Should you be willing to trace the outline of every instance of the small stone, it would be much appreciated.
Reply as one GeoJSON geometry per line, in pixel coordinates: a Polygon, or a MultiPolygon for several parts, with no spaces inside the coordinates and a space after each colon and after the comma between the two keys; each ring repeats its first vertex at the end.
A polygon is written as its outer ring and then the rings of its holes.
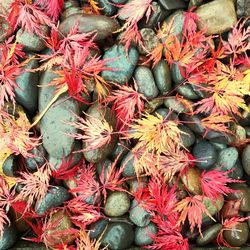
{"type": "Polygon", "coordinates": [[[13,246],[17,239],[17,233],[15,227],[13,225],[9,226],[6,223],[3,227],[3,236],[0,241],[0,250],[8,250],[9,248],[13,246]]]}
{"type": "Polygon", "coordinates": [[[123,168],[122,176],[125,177],[135,177],[136,175],[135,169],[134,166],[134,156],[132,152],[128,152],[124,158],[122,160],[121,164],[121,168],[123,168]]]}
{"type": "Polygon", "coordinates": [[[182,101],[178,100],[175,96],[171,96],[164,99],[164,105],[168,108],[176,112],[177,113],[184,113],[189,112],[189,109],[180,102],[182,101]]]}
{"type": "Polygon", "coordinates": [[[230,246],[235,247],[239,247],[243,245],[247,242],[249,233],[249,229],[247,223],[245,222],[240,222],[235,225],[234,224],[230,230],[225,230],[223,233],[224,238],[225,240],[230,246]]]}
{"type": "Polygon", "coordinates": [[[196,158],[197,162],[196,161],[196,166],[201,169],[208,169],[216,162],[218,155],[217,151],[211,143],[205,140],[200,141],[202,142],[197,143],[194,147],[192,151],[193,156],[196,158]]]}
{"type": "Polygon", "coordinates": [[[102,8],[101,9],[101,11],[104,15],[108,16],[112,16],[115,15],[117,11],[117,7],[115,5],[111,4],[109,0],[96,0],[98,7],[102,8]]]}
{"type": "Polygon", "coordinates": [[[199,235],[196,241],[196,244],[199,246],[204,246],[211,242],[216,238],[222,227],[222,225],[218,223],[219,224],[215,224],[211,226],[206,230],[202,232],[202,235],[204,236],[199,235]]]}
{"type": "Polygon", "coordinates": [[[129,189],[130,193],[133,193],[138,192],[139,188],[146,188],[148,184],[148,180],[146,176],[142,177],[136,178],[128,180],[127,181],[128,185],[129,183],[129,189]]]}
{"type": "Polygon", "coordinates": [[[163,104],[163,99],[161,98],[155,98],[153,99],[152,99],[145,103],[144,110],[144,112],[152,113],[163,104]]]}
{"type": "Polygon", "coordinates": [[[100,241],[102,244],[102,246],[107,246],[111,250],[124,250],[130,247],[132,244],[134,240],[134,231],[132,225],[125,223],[120,222],[118,223],[110,223],[104,232],[104,234],[101,238],[100,241]]]}
{"type": "Polygon", "coordinates": [[[2,169],[3,172],[6,176],[15,177],[18,170],[18,163],[17,158],[16,156],[12,154],[13,155],[11,155],[3,162],[2,169]]]}
{"type": "Polygon", "coordinates": [[[109,220],[105,218],[103,219],[101,219],[89,225],[89,235],[91,239],[97,238],[103,233],[105,229],[108,224],[109,220]]]}
{"type": "Polygon", "coordinates": [[[168,65],[166,61],[162,60],[153,68],[153,73],[157,87],[162,95],[169,91],[172,87],[171,73],[168,65]]]}
{"type": "Polygon", "coordinates": [[[205,34],[207,35],[218,34],[222,33],[229,30],[232,26],[236,24],[237,20],[234,4],[234,0],[214,0],[214,1],[204,4],[197,8],[196,13],[200,19],[197,20],[199,29],[202,30],[207,27],[205,34]]]}
{"type": "Polygon", "coordinates": [[[176,85],[180,86],[179,84],[184,81],[184,78],[182,74],[181,73],[180,69],[178,65],[178,63],[173,63],[172,66],[171,71],[171,75],[173,80],[176,85]]]}
{"type": "Polygon", "coordinates": [[[166,118],[168,115],[168,120],[176,121],[180,120],[178,119],[178,115],[174,112],[171,109],[171,113],[170,110],[167,108],[161,108],[157,109],[154,113],[158,113],[160,115],[164,118],[166,118]]]}
{"type": "Polygon", "coordinates": [[[73,14],[75,15],[71,15],[60,24],[59,29],[62,34],[66,36],[76,24],[77,23],[79,23],[78,27],[79,33],[81,33],[96,32],[95,41],[99,41],[105,39],[110,36],[111,36],[113,32],[118,30],[120,27],[117,21],[109,17],[103,15],[87,14],[73,14]]]}
{"type": "Polygon", "coordinates": [[[131,207],[129,213],[129,219],[136,225],[140,227],[144,227],[148,225],[149,224],[151,219],[151,215],[144,209],[138,203],[135,199],[134,199],[131,204],[131,207]]]}
{"type": "Polygon", "coordinates": [[[197,169],[193,168],[188,168],[186,172],[185,170],[185,173],[181,175],[181,179],[183,183],[187,189],[187,190],[193,194],[198,195],[196,194],[201,194],[201,184],[200,179],[201,171],[197,169]]]}
{"type": "MultiPolygon", "coordinates": [[[[209,198],[205,196],[204,195],[203,203],[211,216],[213,216],[222,209],[224,202],[224,197],[222,195],[215,201],[214,201],[209,198]]],[[[203,214],[203,219],[204,219],[209,217],[205,214],[203,214]]]]}
{"type": "Polygon", "coordinates": [[[110,158],[112,161],[117,160],[117,163],[120,164],[122,160],[128,152],[129,151],[127,147],[126,142],[125,140],[119,140],[113,149],[110,155],[110,158]],[[118,159],[116,158],[119,157],[118,159]]]}
{"type": "Polygon", "coordinates": [[[106,66],[112,69],[116,69],[114,71],[110,70],[106,70],[102,71],[101,76],[107,81],[112,81],[122,85],[129,81],[133,74],[135,68],[138,61],[139,55],[137,51],[134,47],[130,47],[129,51],[127,56],[125,46],[121,45],[115,45],[110,48],[104,53],[103,60],[113,59],[112,60],[112,61],[106,63],[106,66]]]}
{"type": "Polygon", "coordinates": [[[231,178],[237,180],[243,179],[244,174],[243,167],[239,158],[238,158],[233,168],[235,170],[231,172],[227,175],[231,178]]]}
{"type": "Polygon", "coordinates": [[[217,151],[220,151],[227,148],[227,145],[225,143],[211,142],[211,143],[217,151]]]}
{"type": "Polygon", "coordinates": [[[238,217],[239,215],[240,206],[241,202],[240,200],[227,200],[229,201],[225,202],[220,212],[220,216],[224,219],[229,219],[233,217],[238,217]]]}
{"type": "Polygon", "coordinates": [[[237,10],[237,14],[238,18],[245,17],[246,17],[250,16],[250,0],[237,0],[236,8],[237,10]]]}
{"type": "Polygon", "coordinates": [[[47,211],[51,208],[60,206],[70,198],[70,196],[68,192],[64,187],[58,186],[54,186],[49,188],[48,192],[44,198],[36,203],[35,210],[35,212],[39,215],[44,215],[46,211],[47,211]]]}
{"type": "Polygon", "coordinates": [[[135,232],[135,244],[139,246],[145,246],[149,245],[153,243],[152,235],[156,235],[157,233],[157,228],[155,224],[151,222],[152,223],[148,223],[150,224],[144,227],[136,227],[135,232]]]}
{"type": "Polygon", "coordinates": [[[114,217],[118,217],[123,215],[127,212],[128,212],[130,205],[130,201],[127,193],[118,191],[115,191],[110,194],[107,199],[104,208],[104,212],[107,216],[114,217]]]}
{"type": "MultiPolygon", "coordinates": [[[[175,87],[177,87],[177,92],[184,97],[190,100],[195,100],[200,99],[200,95],[195,91],[194,91],[193,87],[189,84],[175,84],[175,87]]],[[[178,81],[178,79],[175,80],[178,81]]]]}
{"type": "Polygon", "coordinates": [[[224,149],[219,152],[218,157],[216,162],[215,167],[220,168],[220,171],[225,171],[230,170],[234,167],[239,155],[237,149],[234,147],[231,147],[224,149]]]}
{"type": "Polygon", "coordinates": [[[206,130],[205,129],[201,124],[201,119],[203,118],[199,115],[189,115],[184,113],[182,114],[181,115],[181,120],[189,122],[187,124],[187,125],[193,132],[199,135],[203,135],[204,134],[206,130]]]}
{"type": "Polygon", "coordinates": [[[144,28],[140,30],[139,31],[139,32],[142,38],[143,47],[139,46],[139,53],[143,55],[146,55],[153,51],[153,49],[157,47],[159,44],[160,43],[158,37],[156,35],[154,30],[150,28],[144,28]]]}
{"type": "MultiPolygon", "coordinates": [[[[90,150],[86,150],[83,154],[86,160],[92,163],[97,163],[105,159],[112,151],[117,141],[117,137],[114,135],[112,135],[111,140],[109,143],[102,146],[98,148],[90,150]]],[[[96,103],[89,107],[89,108],[86,113],[89,117],[93,117],[93,118],[102,120],[105,119],[108,124],[114,129],[116,125],[116,120],[114,115],[111,111],[109,107],[105,107],[100,105],[99,103],[96,103]]],[[[83,143],[83,148],[88,148],[90,145],[87,143],[83,143]]]]}
{"type": "Polygon", "coordinates": [[[72,15],[79,14],[83,14],[84,12],[85,11],[78,6],[72,6],[66,9],[61,13],[60,18],[61,22],[62,22],[72,15]]]}
{"type": "Polygon", "coordinates": [[[47,36],[49,30],[47,26],[43,26],[42,30],[44,38],[42,36],[32,33],[30,33],[26,30],[19,29],[19,30],[16,35],[16,40],[19,44],[23,45],[26,50],[37,52],[42,50],[46,48],[44,36],[47,36]]]}
{"type": "Polygon", "coordinates": [[[41,145],[40,145],[37,147],[32,149],[30,152],[33,156],[31,157],[25,158],[25,163],[28,169],[35,171],[38,168],[45,164],[46,160],[46,157],[47,153],[43,146],[41,145]]]}
{"type": "Polygon", "coordinates": [[[241,158],[243,166],[244,171],[250,176],[250,144],[249,144],[243,149],[241,158]]]}
{"type": "Polygon", "coordinates": [[[163,7],[164,9],[168,10],[172,10],[185,8],[187,7],[187,3],[185,1],[181,0],[174,0],[176,1],[170,0],[159,0],[159,2],[163,7]]]}
{"type": "MultiPolygon", "coordinates": [[[[35,113],[37,109],[38,99],[38,88],[37,86],[39,82],[39,74],[36,72],[24,72],[17,76],[16,78],[16,82],[17,86],[15,89],[16,101],[26,109],[30,114],[34,114],[35,113]]],[[[30,60],[23,68],[26,70],[33,69],[38,67],[38,63],[37,60],[30,60]]],[[[29,58],[31,58],[32,54],[31,55],[30,53],[29,58]]]]}
{"type": "Polygon", "coordinates": [[[143,94],[146,98],[151,99],[152,99],[158,96],[159,92],[156,86],[153,75],[150,69],[144,66],[138,66],[135,71],[134,76],[136,82],[138,87],[138,92],[143,94]]]}
{"type": "Polygon", "coordinates": [[[181,136],[182,144],[187,148],[191,146],[195,143],[195,135],[192,131],[191,129],[184,125],[179,125],[179,129],[184,133],[181,133],[181,136]]]}

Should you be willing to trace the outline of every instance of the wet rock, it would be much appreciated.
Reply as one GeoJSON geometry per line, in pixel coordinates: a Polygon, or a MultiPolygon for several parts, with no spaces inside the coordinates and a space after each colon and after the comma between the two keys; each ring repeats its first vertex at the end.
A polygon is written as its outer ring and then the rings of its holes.
{"type": "Polygon", "coordinates": [[[101,76],[107,81],[112,81],[117,83],[121,85],[124,84],[129,81],[133,74],[135,68],[138,61],[139,55],[136,49],[132,47],[131,46],[128,52],[128,56],[126,55],[126,51],[124,46],[122,45],[114,45],[105,52],[103,58],[104,60],[108,59],[112,59],[112,61],[106,63],[106,66],[112,69],[116,69],[114,71],[110,70],[108,70],[102,71],[101,76]]]}
{"type": "Polygon", "coordinates": [[[215,0],[213,1],[208,3],[200,6],[195,12],[199,16],[200,20],[200,22],[198,19],[198,25],[199,29],[204,29],[207,25],[207,29],[205,33],[207,35],[215,34],[219,34],[229,30],[237,21],[237,19],[233,0],[215,0]]]}
{"type": "Polygon", "coordinates": [[[248,174],[246,175],[250,175],[250,144],[248,145],[243,149],[241,158],[243,166],[244,171],[248,174]]]}
{"type": "Polygon", "coordinates": [[[58,186],[54,186],[49,188],[48,192],[44,198],[40,201],[36,203],[35,210],[38,215],[42,215],[51,208],[60,206],[66,201],[70,198],[70,196],[68,192],[64,187],[58,186]]]}
{"type": "Polygon", "coordinates": [[[140,189],[138,188],[146,188],[148,183],[148,181],[147,177],[143,176],[145,177],[134,178],[134,179],[127,180],[127,182],[129,185],[129,191],[132,193],[136,192],[140,189]]]}
{"type": "Polygon", "coordinates": [[[149,28],[144,28],[139,31],[139,32],[142,38],[143,47],[139,46],[139,53],[143,55],[146,55],[153,51],[153,49],[157,47],[159,44],[159,40],[155,33],[153,29],[149,28]]]}
{"type": "Polygon", "coordinates": [[[224,236],[225,241],[231,246],[234,247],[239,247],[243,245],[247,242],[248,238],[249,232],[248,226],[246,222],[241,222],[243,223],[237,223],[237,224],[233,226],[231,230],[225,230],[223,234],[224,236]]]}
{"type": "Polygon", "coordinates": [[[187,3],[185,1],[181,0],[174,0],[176,1],[168,0],[159,0],[159,2],[162,6],[164,9],[168,10],[172,10],[185,8],[187,7],[187,3]]]}
{"type": "Polygon", "coordinates": [[[240,200],[227,200],[229,201],[225,202],[220,212],[220,216],[224,219],[229,219],[233,217],[238,217],[239,215],[240,206],[241,202],[240,200]]]}
{"type": "Polygon", "coordinates": [[[48,27],[44,26],[43,26],[42,30],[43,34],[43,37],[32,33],[32,34],[25,30],[19,29],[19,30],[16,35],[16,40],[18,43],[23,45],[26,50],[37,52],[42,50],[46,48],[44,37],[48,35],[48,27]]]}
{"type": "MultiPolygon", "coordinates": [[[[129,219],[136,225],[140,227],[144,227],[148,225],[150,222],[151,216],[146,210],[142,208],[138,202],[134,199],[131,204],[131,207],[129,213],[129,219]]],[[[142,200],[141,202],[143,202],[142,200]]]]}
{"type": "Polygon", "coordinates": [[[112,161],[106,158],[107,159],[105,159],[102,161],[96,164],[96,170],[99,176],[105,175],[104,176],[104,180],[106,180],[107,175],[110,170],[110,169],[112,165],[112,161]]]}
{"type": "Polygon", "coordinates": [[[156,110],[155,113],[157,113],[163,117],[164,118],[166,118],[168,115],[168,120],[176,121],[180,120],[178,119],[178,115],[175,112],[171,111],[167,108],[160,108],[156,110]]]}
{"type": "Polygon", "coordinates": [[[153,243],[152,235],[156,235],[157,233],[157,228],[155,224],[151,222],[150,224],[145,227],[136,227],[135,232],[135,244],[139,246],[144,246],[149,245],[153,243]]]}
{"type": "Polygon", "coordinates": [[[231,172],[228,175],[229,177],[233,179],[238,180],[242,179],[244,175],[243,167],[241,163],[240,159],[237,159],[237,160],[233,168],[235,170],[231,172]]]}
{"type": "Polygon", "coordinates": [[[2,168],[3,172],[6,176],[15,177],[18,170],[17,156],[13,155],[13,154],[9,156],[3,163],[2,168]]]}
{"type": "Polygon", "coordinates": [[[121,166],[123,169],[122,176],[127,177],[135,177],[136,175],[135,169],[134,166],[134,156],[132,152],[130,152],[122,159],[121,166]]]}
{"type": "MultiPolygon", "coordinates": [[[[86,160],[92,163],[97,163],[105,159],[112,151],[117,141],[117,137],[114,135],[112,135],[111,141],[107,144],[95,149],[89,150],[84,151],[84,156],[86,160]]],[[[93,105],[87,110],[87,115],[96,119],[101,119],[101,120],[105,119],[109,124],[114,129],[116,125],[116,120],[114,115],[108,107],[105,108],[98,103],[97,103],[93,105]]],[[[83,148],[87,149],[90,146],[89,143],[83,143],[83,148]]]]}
{"type": "Polygon", "coordinates": [[[205,133],[205,129],[201,124],[201,116],[199,115],[190,115],[183,113],[185,114],[181,114],[181,120],[189,122],[187,124],[187,125],[193,132],[199,135],[203,135],[205,133]]]}
{"type": "Polygon", "coordinates": [[[231,147],[224,149],[219,152],[218,157],[216,162],[215,167],[220,168],[221,171],[225,171],[230,170],[233,168],[238,158],[238,154],[239,156],[237,149],[234,147],[231,147]]]}
{"type": "Polygon", "coordinates": [[[127,193],[123,192],[115,191],[116,192],[112,192],[108,197],[104,207],[104,213],[108,216],[112,217],[116,217],[124,215],[129,209],[130,205],[130,201],[127,193]]]}
{"type": "Polygon", "coordinates": [[[185,78],[184,78],[178,65],[178,63],[173,63],[171,69],[171,75],[173,80],[175,84],[179,86],[180,83],[184,81],[185,78]]]}
{"type": "Polygon", "coordinates": [[[152,113],[163,104],[163,99],[161,98],[155,98],[153,99],[152,99],[145,103],[144,108],[144,112],[152,113]]]}
{"type": "Polygon", "coordinates": [[[76,15],[71,15],[60,24],[59,29],[62,34],[66,36],[75,25],[78,21],[79,25],[79,28],[78,26],[79,33],[81,33],[96,32],[96,36],[94,40],[99,41],[104,39],[112,35],[113,32],[118,30],[120,27],[117,21],[108,17],[103,15],[99,15],[91,14],[92,15],[84,14],[74,14],[76,15]]]}
{"type": "MultiPolygon", "coordinates": [[[[177,92],[183,96],[184,97],[190,100],[196,100],[200,98],[199,94],[197,94],[197,93],[190,84],[179,84],[181,85],[175,84],[175,87],[177,87],[177,92]]],[[[176,81],[179,81],[177,78],[176,81]]]]}
{"type": "Polygon", "coordinates": [[[0,241],[0,250],[7,250],[11,247],[13,246],[17,239],[17,233],[13,225],[9,226],[6,223],[3,227],[3,236],[1,240],[0,241]]]}
{"type": "Polygon", "coordinates": [[[37,147],[32,149],[30,152],[33,156],[34,157],[31,157],[25,158],[25,163],[27,167],[31,170],[35,171],[36,170],[44,164],[45,164],[46,160],[46,155],[47,155],[46,151],[42,145],[40,145],[37,147]]]}
{"type": "MultiPolygon", "coordinates": [[[[36,73],[28,72],[24,72],[17,77],[16,78],[16,82],[17,86],[15,89],[16,101],[26,109],[30,114],[34,114],[37,109],[38,103],[38,88],[37,86],[39,82],[39,75],[36,71],[36,73]]],[[[37,60],[30,60],[24,67],[25,70],[32,69],[38,68],[38,64],[37,60]]],[[[31,54],[28,56],[30,57],[33,55],[31,54]]]]}
{"type": "Polygon", "coordinates": [[[117,7],[115,5],[111,4],[109,0],[96,0],[96,1],[98,5],[101,9],[101,11],[104,15],[109,16],[114,16],[112,15],[116,14],[117,10],[117,7]]]}
{"type": "Polygon", "coordinates": [[[22,240],[18,240],[13,247],[8,250],[45,250],[47,249],[45,245],[41,243],[36,243],[22,240]]]}
{"type": "Polygon", "coordinates": [[[164,99],[164,105],[168,108],[176,112],[177,113],[184,113],[189,112],[189,109],[181,103],[182,102],[175,97],[176,96],[170,96],[172,97],[168,97],[164,99]]]}
{"type": "Polygon", "coordinates": [[[218,154],[216,150],[213,145],[209,142],[205,140],[200,141],[202,142],[197,143],[194,147],[192,151],[193,156],[197,159],[196,166],[201,169],[207,169],[211,167],[216,161],[218,156],[218,154]]]}
{"type": "Polygon", "coordinates": [[[134,233],[133,229],[131,225],[127,223],[123,223],[119,222],[120,223],[110,223],[104,233],[104,234],[101,239],[102,246],[106,246],[108,245],[110,250],[124,250],[128,248],[132,245],[134,238],[134,233]]]}
{"type": "Polygon", "coordinates": [[[245,17],[246,17],[250,16],[250,1],[248,0],[237,0],[236,6],[237,12],[237,14],[238,18],[245,17]]]}
{"type": "Polygon", "coordinates": [[[120,164],[122,160],[129,151],[127,148],[126,141],[124,140],[119,140],[113,149],[110,155],[110,159],[113,161],[118,159],[116,158],[119,157],[117,163],[120,164]]]}
{"type": "Polygon", "coordinates": [[[203,236],[199,235],[196,241],[196,244],[199,246],[204,246],[211,242],[216,238],[222,227],[222,225],[218,223],[219,224],[215,224],[209,227],[209,228],[202,232],[203,236]]]}
{"type": "Polygon", "coordinates": [[[91,239],[98,238],[104,231],[109,222],[108,219],[104,218],[105,219],[101,219],[91,224],[90,223],[89,230],[89,234],[91,239]]]}
{"type": "MultiPolygon", "coordinates": [[[[224,197],[221,195],[215,202],[213,201],[209,198],[208,197],[204,197],[203,202],[203,203],[211,216],[213,216],[222,209],[224,202],[224,197]]],[[[207,218],[208,216],[205,214],[203,214],[203,219],[207,218]]]]}
{"type": "Polygon", "coordinates": [[[168,65],[166,61],[162,60],[153,68],[153,73],[157,87],[159,90],[161,94],[163,94],[167,92],[172,88],[171,73],[168,65]]]}
{"type": "Polygon", "coordinates": [[[136,82],[138,87],[138,91],[143,94],[146,98],[151,99],[157,97],[159,92],[157,88],[154,80],[153,75],[150,69],[144,66],[138,66],[135,71],[134,76],[136,82]]]}
{"type": "Polygon", "coordinates": [[[191,146],[195,143],[195,134],[192,132],[193,131],[186,126],[184,125],[179,125],[179,129],[184,133],[181,133],[181,136],[182,144],[187,148],[191,146]]]}

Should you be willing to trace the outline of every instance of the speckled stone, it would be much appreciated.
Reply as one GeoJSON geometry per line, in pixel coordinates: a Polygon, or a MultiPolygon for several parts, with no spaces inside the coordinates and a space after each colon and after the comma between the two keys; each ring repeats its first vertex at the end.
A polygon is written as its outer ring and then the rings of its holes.
{"type": "Polygon", "coordinates": [[[156,235],[157,233],[157,228],[155,224],[151,222],[145,227],[136,227],[135,232],[135,244],[139,246],[145,246],[149,245],[153,243],[152,235],[156,235]]]}

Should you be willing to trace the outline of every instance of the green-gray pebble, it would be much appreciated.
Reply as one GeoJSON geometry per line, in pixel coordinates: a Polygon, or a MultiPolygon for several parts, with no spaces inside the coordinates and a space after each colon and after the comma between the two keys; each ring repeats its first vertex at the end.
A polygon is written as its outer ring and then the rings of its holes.
{"type": "Polygon", "coordinates": [[[135,232],[135,244],[139,246],[145,246],[149,245],[153,243],[152,235],[156,235],[157,233],[157,228],[155,224],[151,222],[147,226],[143,227],[136,227],[135,232]]]}
{"type": "Polygon", "coordinates": [[[0,241],[0,250],[6,250],[13,246],[17,239],[17,234],[16,230],[13,225],[9,226],[6,223],[3,227],[3,236],[0,241]]]}
{"type": "Polygon", "coordinates": [[[218,223],[211,226],[209,228],[202,232],[202,237],[200,234],[196,240],[196,244],[199,246],[204,246],[213,241],[217,236],[222,227],[222,225],[218,223]]]}

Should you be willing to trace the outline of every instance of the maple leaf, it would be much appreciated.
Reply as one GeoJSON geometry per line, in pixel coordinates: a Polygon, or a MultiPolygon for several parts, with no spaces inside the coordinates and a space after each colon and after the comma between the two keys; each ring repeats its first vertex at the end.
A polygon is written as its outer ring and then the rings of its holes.
{"type": "Polygon", "coordinates": [[[208,171],[203,171],[200,177],[202,191],[205,196],[209,197],[212,201],[216,201],[221,195],[226,195],[234,191],[234,190],[228,187],[227,184],[232,183],[238,183],[243,181],[241,181],[232,179],[227,175],[230,173],[234,171],[235,169],[231,170],[225,171],[212,170],[208,171]]]}
{"type": "Polygon", "coordinates": [[[25,200],[27,201],[27,208],[31,207],[35,201],[39,201],[43,199],[47,193],[49,187],[49,183],[51,174],[51,168],[46,162],[42,167],[38,168],[38,170],[34,173],[20,172],[20,177],[16,178],[17,183],[23,185],[23,187],[20,192],[21,193],[18,193],[14,200],[14,201],[25,200]]]}
{"type": "Polygon", "coordinates": [[[116,112],[115,113],[118,121],[117,124],[118,128],[121,130],[130,125],[131,122],[136,116],[138,112],[139,116],[142,112],[144,108],[144,102],[142,102],[146,99],[144,98],[143,94],[138,93],[137,89],[135,86],[135,90],[131,87],[123,85],[124,86],[118,86],[118,90],[116,90],[112,91],[112,95],[109,96],[104,100],[109,103],[113,101],[112,110],[116,112]]]}
{"type": "Polygon", "coordinates": [[[13,30],[14,31],[19,25],[24,31],[24,29],[28,31],[29,33],[39,35],[37,36],[43,37],[45,38],[43,30],[43,26],[48,26],[52,28],[56,28],[55,27],[53,23],[49,17],[36,6],[29,2],[25,0],[14,0],[10,8],[10,12],[7,20],[10,24],[13,30]]]}
{"type": "Polygon", "coordinates": [[[178,202],[174,210],[180,213],[180,217],[178,219],[177,226],[183,225],[187,218],[188,220],[190,225],[190,229],[192,233],[195,227],[196,226],[197,226],[200,233],[202,236],[201,230],[202,220],[202,216],[205,214],[213,220],[214,220],[212,216],[209,213],[207,209],[203,203],[203,199],[204,197],[200,195],[196,195],[192,197],[187,197],[178,202]]]}
{"type": "Polygon", "coordinates": [[[94,12],[94,13],[99,14],[101,13],[99,12],[103,9],[99,7],[97,2],[94,0],[88,0],[89,3],[91,7],[94,12]]]}
{"type": "Polygon", "coordinates": [[[51,17],[54,22],[57,20],[58,20],[59,15],[63,8],[64,4],[64,0],[49,0],[51,1],[43,0],[38,0],[37,2],[36,0],[36,5],[40,6],[44,8],[45,8],[46,14],[51,17]]]}
{"type": "Polygon", "coordinates": [[[227,242],[224,238],[224,237],[223,233],[228,230],[233,230],[233,229],[236,225],[249,219],[250,217],[250,216],[246,217],[233,217],[229,219],[224,219],[226,220],[222,221],[222,227],[220,231],[217,236],[217,242],[219,245],[220,246],[222,245],[229,248],[234,248],[234,247],[227,243],[227,242]]]}
{"type": "Polygon", "coordinates": [[[68,134],[71,136],[77,139],[78,140],[82,140],[87,146],[86,148],[79,151],[80,152],[82,152],[96,149],[101,147],[104,145],[108,144],[111,140],[113,132],[113,129],[111,125],[106,121],[104,117],[102,118],[104,119],[98,119],[89,115],[85,114],[87,116],[86,119],[83,118],[76,115],[77,119],[78,118],[79,122],[69,123],[72,126],[76,128],[83,133],[68,134]]]}

